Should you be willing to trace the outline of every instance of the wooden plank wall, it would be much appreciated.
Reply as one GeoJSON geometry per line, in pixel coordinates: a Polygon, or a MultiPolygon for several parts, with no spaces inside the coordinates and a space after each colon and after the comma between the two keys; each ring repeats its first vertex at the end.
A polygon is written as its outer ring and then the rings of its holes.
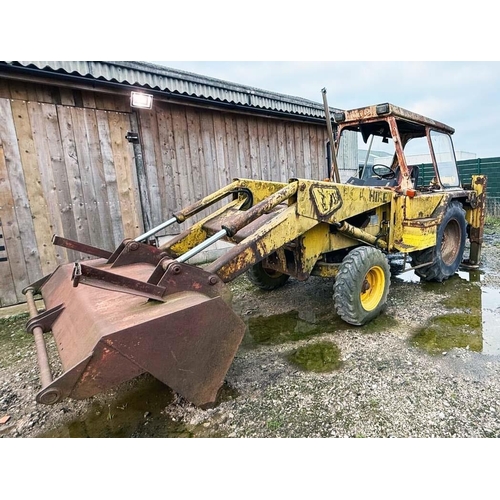
{"type": "MultiPolygon", "coordinates": [[[[173,212],[228,184],[236,177],[286,182],[291,177],[322,179],[327,178],[326,151],[327,136],[326,128],[318,125],[281,120],[166,103],[156,102],[153,110],[142,110],[138,111],[143,151],[143,155],[153,226],[171,217],[173,212]]],[[[167,229],[168,234],[175,234],[180,230],[174,225],[167,229]]]]}
{"type": "Polygon", "coordinates": [[[5,259],[0,259],[0,306],[23,301],[22,289],[55,269],[59,264],[91,257],[54,246],[51,241],[53,233],[96,246],[112,250],[126,237],[134,237],[143,230],[136,173],[132,148],[124,137],[130,129],[130,109],[125,98],[33,84],[3,81],[0,85],[0,220],[5,259]]]}
{"type": "MultiPolygon", "coordinates": [[[[133,117],[127,96],[0,79],[0,245],[5,247],[0,260],[0,306],[25,300],[21,289],[52,271],[59,264],[89,257],[52,245],[51,237],[56,234],[112,251],[125,237],[134,237],[144,231],[143,218],[133,146],[124,138],[128,131],[140,132],[143,164],[141,175],[146,179],[149,219],[154,226],[171,217],[173,213],[231,182],[235,177],[285,181],[292,177],[323,179],[327,176],[326,159],[326,126],[309,124],[156,101],[152,111],[141,110],[133,117]]],[[[175,234],[180,228],[172,225],[168,234],[175,234]]]]}

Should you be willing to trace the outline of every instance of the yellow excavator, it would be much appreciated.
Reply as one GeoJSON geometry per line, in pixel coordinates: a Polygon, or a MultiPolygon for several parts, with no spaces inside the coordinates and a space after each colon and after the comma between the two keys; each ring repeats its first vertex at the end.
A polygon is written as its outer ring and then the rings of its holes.
{"type": "Polygon", "coordinates": [[[112,252],[56,236],[53,243],[92,255],[94,259],[62,265],[52,273],[25,289],[30,315],[26,330],[34,335],[42,386],[36,397],[38,403],[53,404],[65,398],[85,399],[147,372],[196,405],[203,407],[214,403],[247,327],[231,308],[231,292],[226,284],[246,272],[252,284],[269,291],[284,285],[290,276],[303,281],[311,275],[334,278],[333,295],[337,314],[350,325],[363,325],[379,315],[386,305],[390,283],[389,254],[402,254],[422,280],[442,281],[453,275],[461,264],[476,268],[480,262],[485,214],[486,177],[473,175],[471,185],[461,185],[451,138],[454,130],[449,126],[387,103],[377,105],[335,113],[336,135],[331,175],[327,180],[291,179],[287,182],[240,179],[172,215],[169,220],[134,239],[126,239],[112,252]],[[225,199],[225,204],[159,247],[145,243],[169,225],[178,224],[225,199]],[[204,267],[189,264],[189,260],[220,239],[233,245],[223,255],[204,267]],[[61,374],[54,378],[43,335],[48,331],[53,333],[60,360],[61,374]],[[420,158],[412,153],[423,148],[433,175],[424,184],[420,158]],[[42,313],[35,306],[35,297],[40,294],[45,306],[42,313]],[[356,174],[341,182],[339,173],[349,169],[356,174]],[[467,238],[470,243],[468,259],[463,259],[467,238]]]}

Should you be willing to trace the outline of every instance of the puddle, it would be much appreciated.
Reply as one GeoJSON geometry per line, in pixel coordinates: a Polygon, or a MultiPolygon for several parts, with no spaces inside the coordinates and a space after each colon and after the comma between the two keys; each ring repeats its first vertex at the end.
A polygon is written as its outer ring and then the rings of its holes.
{"type": "Polygon", "coordinates": [[[426,350],[432,353],[440,353],[445,352],[453,348],[466,348],[478,352],[483,352],[483,342],[480,319],[476,316],[462,313],[457,313],[433,317],[427,325],[418,330],[412,339],[413,344],[426,350]]]}
{"type": "Polygon", "coordinates": [[[253,342],[248,342],[249,344],[254,343],[258,344],[271,345],[281,344],[290,341],[297,341],[306,339],[313,336],[325,333],[330,333],[342,329],[346,329],[347,325],[337,316],[330,317],[326,319],[322,318],[320,319],[313,313],[302,314],[295,310],[286,313],[270,316],[262,316],[248,319],[248,332],[253,342]]]}
{"type": "Polygon", "coordinates": [[[483,353],[485,354],[500,355],[500,290],[487,287],[481,287],[482,311],[482,321],[483,353]]]}
{"type": "Polygon", "coordinates": [[[391,275],[392,279],[397,282],[399,281],[411,283],[416,283],[420,282],[420,278],[416,275],[414,271],[409,269],[411,266],[409,262],[405,262],[403,257],[399,258],[393,258],[389,260],[391,275]]]}
{"type": "MultiPolygon", "coordinates": [[[[160,438],[197,437],[203,434],[204,426],[189,426],[174,421],[165,415],[164,410],[173,400],[173,394],[171,390],[159,381],[148,375],[144,375],[133,381],[125,384],[121,395],[107,402],[97,401],[93,402],[88,412],[77,419],[72,420],[55,429],[37,436],[41,438],[92,438],[101,437],[122,438],[137,437],[146,438],[151,437],[160,438]]],[[[221,392],[221,400],[235,396],[230,389],[224,386],[221,392]]]]}
{"type": "Polygon", "coordinates": [[[422,282],[412,269],[408,269],[412,267],[402,259],[392,259],[390,263],[392,278],[395,283],[419,283],[423,292],[430,291],[442,296],[441,304],[450,310],[449,314],[432,318],[427,324],[418,330],[412,340],[413,344],[433,353],[439,353],[454,348],[467,348],[473,351],[489,355],[500,355],[500,290],[482,285],[483,271],[479,270],[468,271],[460,270],[451,278],[442,283],[430,282],[422,282]]]}
{"type": "MultiPolygon", "coordinates": [[[[147,434],[147,427],[157,437],[169,437],[170,433],[169,424],[171,424],[161,412],[173,399],[172,391],[162,383],[151,377],[144,377],[137,380],[133,387],[128,389],[125,394],[107,402],[97,401],[93,402],[88,412],[77,419],[69,421],[64,425],[36,437],[76,437],[80,438],[95,437],[111,437],[115,438],[130,437],[147,434]]],[[[171,429],[176,433],[179,429],[171,429]]]]}
{"type": "MultiPolygon", "coordinates": [[[[414,283],[420,283],[421,279],[416,275],[415,271],[411,269],[411,265],[407,262],[405,265],[404,259],[395,259],[390,261],[390,266],[392,278],[397,282],[414,283]]],[[[464,280],[472,282],[479,282],[482,280],[483,272],[479,270],[466,271],[460,270],[454,275],[457,276],[464,280]]],[[[425,286],[441,285],[439,283],[427,282],[421,282],[425,286]]]]}
{"type": "MultiPolygon", "coordinates": [[[[384,314],[382,314],[368,324],[361,327],[352,326],[346,323],[338,316],[333,311],[326,316],[317,317],[313,311],[301,312],[294,310],[287,313],[271,316],[262,316],[248,319],[248,330],[242,346],[252,348],[258,345],[274,345],[294,342],[344,330],[353,329],[363,333],[373,333],[386,330],[397,325],[397,320],[384,314]]],[[[342,363],[340,350],[336,344],[330,341],[321,340],[317,342],[312,342],[292,350],[286,355],[288,361],[302,370],[323,373],[339,369],[342,363]]]]}
{"type": "Polygon", "coordinates": [[[481,273],[477,271],[471,272],[460,271],[450,279],[442,283],[422,283],[423,288],[442,295],[441,305],[450,310],[449,314],[434,317],[423,327],[418,330],[412,340],[414,344],[425,349],[430,352],[442,352],[454,348],[466,348],[487,355],[500,355],[500,289],[483,286],[481,282],[481,273]]]}
{"type": "Polygon", "coordinates": [[[358,327],[347,324],[333,312],[327,315],[318,316],[312,311],[301,312],[294,310],[286,313],[272,316],[262,316],[248,319],[248,334],[245,339],[245,345],[250,346],[257,344],[274,345],[303,340],[327,333],[333,333],[349,329],[356,329],[365,333],[374,333],[397,325],[397,321],[393,318],[383,314],[364,326],[358,327]]]}

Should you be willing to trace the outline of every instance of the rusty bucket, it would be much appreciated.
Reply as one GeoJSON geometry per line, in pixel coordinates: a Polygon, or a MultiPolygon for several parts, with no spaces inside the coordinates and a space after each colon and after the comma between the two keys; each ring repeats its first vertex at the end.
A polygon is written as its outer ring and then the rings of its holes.
{"type": "Polygon", "coordinates": [[[145,245],[125,241],[116,255],[87,261],[83,264],[69,264],[60,266],[49,276],[26,290],[31,317],[26,328],[35,335],[42,386],[35,399],[40,403],[53,404],[65,398],[84,399],[112,388],[143,373],[147,372],[196,405],[205,406],[214,402],[245,332],[245,325],[230,307],[228,287],[215,276],[197,267],[173,261],[156,250],[145,249],[145,245]],[[52,331],[57,348],[63,373],[53,379],[42,333],[52,331]],[[45,304],[45,311],[40,313],[35,309],[33,295],[40,292],[45,304]],[[131,253],[140,249],[152,258],[135,260],[130,258],[131,253]]]}

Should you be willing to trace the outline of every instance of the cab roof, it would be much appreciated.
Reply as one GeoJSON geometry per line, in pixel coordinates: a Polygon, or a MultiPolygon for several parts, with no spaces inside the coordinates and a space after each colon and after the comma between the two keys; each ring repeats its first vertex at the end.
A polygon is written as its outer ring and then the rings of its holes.
{"type": "Polygon", "coordinates": [[[347,126],[357,124],[361,124],[366,121],[372,121],[377,118],[382,119],[392,115],[398,120],[408,122],[418,125],[431,127],[431,128],[451,134],[455,133],[455,129],[445,124],[389,103],[374,105],[345,111],[340,113],[335,113],[335,120],[343,126],[347,126]]]}

